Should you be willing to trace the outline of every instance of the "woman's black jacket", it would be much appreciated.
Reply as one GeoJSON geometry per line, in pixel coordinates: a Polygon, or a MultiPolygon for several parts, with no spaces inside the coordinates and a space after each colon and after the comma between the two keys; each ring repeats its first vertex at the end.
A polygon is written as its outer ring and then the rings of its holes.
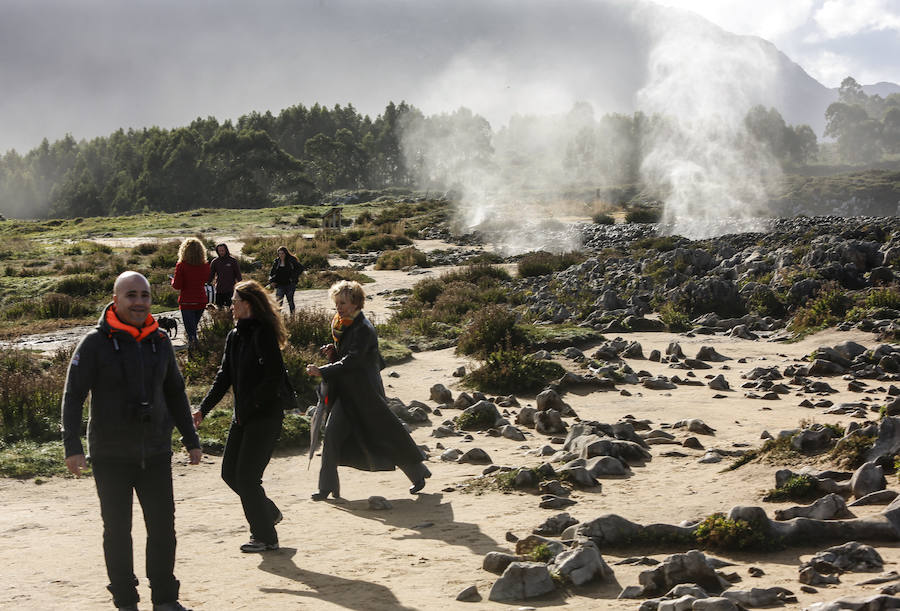
{"type": "Polygon", "coordinates": [[[211,387],[201,404],[200,409],[204,416],[218,404],[229,388],[233,389],[234,401],[234,419],[240,425],[254,419],[277,416],[283,417],[283,399],[281,395],[284,382],[284,364],[274,331],[255,318],[240,319],[227,336],[221,364],[211,387]]]}
{"type": "Polygon", "coordinates": [[[304,270],[303,266],[296,257],[288,255],[285,259],[285,265],[280,267],[280,257],[276,257],[270,270],[268,281],[269,283],[282,286],[287,285],[295,285],[299,282],[299,278],[304,270]]]}

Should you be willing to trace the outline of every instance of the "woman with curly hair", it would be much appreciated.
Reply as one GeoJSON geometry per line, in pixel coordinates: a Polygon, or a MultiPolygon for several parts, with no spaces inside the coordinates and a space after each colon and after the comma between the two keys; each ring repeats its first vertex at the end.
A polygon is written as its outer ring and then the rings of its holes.
{"type": "Polygon", "coordinates": [[[260,552],[279,549],[275,526],[283,517],[275,503],[268,498],[262,486],[262,476],[270,460],[281,431],[286,396],[285,370],[281,350],[287,343],[287,332],[282,318],[270,293],[256,281],[250,280],[237,283],[232,296],[232,308],[235,326],[228,334],[220,367],[211,387],[194,416],[195,426],[199,427],[203,419],[219,402],[231,387],[234,399],[234,412],[222,460],[222,479],[239,495],[250,530],[250,541],[240,546],[242,552],[260,552]]]}
{"type": "Polygon", "coordinates": [[[199,239],[192,237],[184,240],[179,248],[177,261],[174,274],[171,278],[171,286],[179,292],[178,300],[189,348],[197,342],[197,332],[200,320],[208,302],[205,285],[209,277],[210,271],[205,247],[199,239]]]}

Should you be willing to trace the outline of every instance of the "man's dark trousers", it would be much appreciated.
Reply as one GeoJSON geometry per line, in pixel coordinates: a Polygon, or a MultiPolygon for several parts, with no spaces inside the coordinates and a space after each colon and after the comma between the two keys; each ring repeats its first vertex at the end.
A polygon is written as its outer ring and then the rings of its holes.
{"type": "Polygon", "coordinates": [[[98,493],[104,527],[103,545],[110,590],[116,606],[125,606],[137,603],[139,599],[136,587],[138,582],[134,574],[132,540],[131,536],[133,492],[136,492],[143,511],[147,534],[146,551],[146,567],[154,605],[178,600],[180,583],[174,577],[176,541],[174,525],[174,503],[170,452],[145,459],[143,467],[139,461],[117,458],[96,458],[92,460],[92,470],[98,493]]]}
{"type": "Polygon", "coordinates": [[[229,487],[239,495],[246,518],[250,526],[251,536],[260,541],[271,544],[279,542],[273,522],[279,511],[277,507],[266,495],[262,483],[262,477],[273,453],[282,428],[283,416],[277,416],[254,419],[242,425],[232,422],[224,450],[222,462],[222,478],[229,487]]]}

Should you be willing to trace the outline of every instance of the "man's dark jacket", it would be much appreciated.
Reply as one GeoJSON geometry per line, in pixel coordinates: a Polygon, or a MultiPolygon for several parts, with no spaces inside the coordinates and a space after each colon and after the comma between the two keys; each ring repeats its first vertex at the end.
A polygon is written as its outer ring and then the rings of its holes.
{"type": "Polygon", "coordinates": [[[210,271],[208,281],[211,284],[215,278],[215,289],[217,294],[227,294],[230,296],[234,289],[234,285],[242,279],[239,263],[234,257],[226,253],[226,255],[215,258],[210,263],[210,271]]]}
{"type": "Polygon", "coordinates": [[[407,465],[423,461],[424,457],[400,421],[393,413],[388,406],[380,371],[384,363],[378,347],[377,334],[371,322],[360,312],[352,324],[345,327],[337,344],[337,361],[319,368],[322,376],[328,385],[329,401],[339,400],[354,431],[341,448],[339,464],[365,470],[393,470],[396,465],[407,465]]]}
{"type": "Polygon", "coordinates": [[[110,303],[101,315],[97,327],[85,336],[74,351],[68,370],[62,402],[62,432],[66,457],[84,453],[80,435],[84,402],[89,391],[91,395],[88,429],[88,447],[92,458],[121,458],[139,460],[171,452],[171,438],[174,422],[182,436],[182,441],[187,449],[200,448],[199,439],[193,425],[183,378],[177,364],[174,351],[168,336],[158,328],[138,342],[130,333],[109,325],[106,311],[113,307],[110,303]]]}
{"type": "Polygon", "coordinates": [[[221,400],[230,387],[234,390],[234,417],[238,424],[244,424],[251,419],[270,417],[283,417],[284,399],[284,364],[274,331],[254,318],[240,319],[227,336],[223,357],[212,386],[201,403],[200,410],[205,416],[221,400]]]}

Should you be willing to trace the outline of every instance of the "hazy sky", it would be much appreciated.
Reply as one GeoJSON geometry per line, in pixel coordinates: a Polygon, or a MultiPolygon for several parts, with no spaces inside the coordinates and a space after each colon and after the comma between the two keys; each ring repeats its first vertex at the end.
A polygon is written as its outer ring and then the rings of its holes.
{"type": "Polygon", "coordinates": [[[659,4],[690,10],[699,14],[727,30],[739,34],[751,34],[766,38],[823,84],[829,87],[837,87],[846,76],[851,75],[862,84],[872,84],[882,81],[900,83],[900,0],[656,0],[659,4]]]}
{"type": "MultiPolygon", "coordinates": [[[[254,110],[277,112],[293,104],[348,104],[375,117],[388,102],[406,100],[430,114],[467,106],[495,123],[514,113],[562,112],[578,100],[589,100],[599,112],[629,111],[647,69],[638,34],[625,25],[636,0],[261,0],[252,3],[235,0],[0,0],[0,153],[13,148],[24,154],[46,137],[53,141],[70,132],[77,140],[105,136],[119,127],[180,126],[201,115],[231,120],[254,110]]],[[[765,36],[827,86],[835,86],[849,73],[865,84],[883,80],[900,81],[900,3],[896,0],[666,0],[660,3],[690,9],[733,32],[765,36]]]]}

